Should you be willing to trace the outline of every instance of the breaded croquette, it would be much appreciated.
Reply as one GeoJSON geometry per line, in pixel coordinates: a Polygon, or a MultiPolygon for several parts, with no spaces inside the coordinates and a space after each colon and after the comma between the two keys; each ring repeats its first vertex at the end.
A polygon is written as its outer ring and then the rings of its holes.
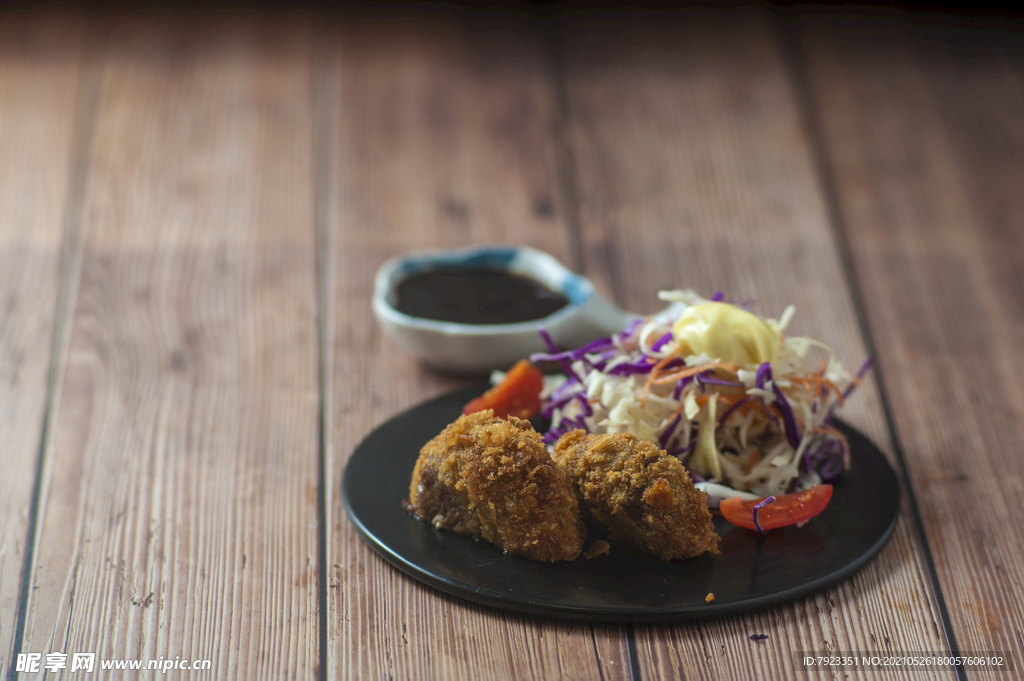
{"type": "Polygon", "coordinates": [[[413,473],[406,510],[440,528],[484,539],[509,553],[540,561],[572,560],[580,554],[585,535],[576,495],[568,476],[551,458],[540,436],[526,420],[510,417],[507,421],[496,417],[491,409],[462,416],[422,448],[413,473]]]}
{"type": "Polygon", "coordinates": [[[554,447],[554,460],[567,470],[577,490],[584,513],[609,530],[609,539],[634,546],[665,560],[695,557],[708,551],[718,553],[717,543],[720,539],[714,530],[705,494],[695,489],[686,470],[678,460],[658,448],[656,444],[640,439],[629,433],[589,435],[583,430],[576,430],[562,436],[554,447]]]}

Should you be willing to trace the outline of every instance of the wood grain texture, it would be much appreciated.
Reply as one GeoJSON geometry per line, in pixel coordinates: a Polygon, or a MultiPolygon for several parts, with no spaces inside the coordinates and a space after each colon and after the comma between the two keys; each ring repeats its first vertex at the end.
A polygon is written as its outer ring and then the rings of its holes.
{"type": "Polygon", "coordinates": [[[30,652],[97,652],[102,659],[162,658],[209,659],[217,678],[310,678],[317,666],[317,337],[312,172],[312,96],[306,25],[286,18],[272,22],[208,12],[197,18],[159,12],[105,18],[98,35],[107,35],[83,205],[81,280],[74,312],[66,374],[55,400],[24,649],[30,652]]]}
{"type": "MultiPolygon", "coordinates": [[[[1019,453],[1024,433],[1024,390],[1016,378],[1024,367],[1020,352],[1024,339],[1024,218],[1024,42],[1019,35],[933,27],[914,30],[898,22],[805,21],[802,30],[814,97],[843,220],[912,479],[959,647],[963,651],[1007,650],[1024,660],[1023,545],[1018,529],[1023,521],[1024,466],[1019,453]]],[[[970,678],[1002,678],[1000,672],[969,673],[970,678]]]]}
{"type": "Polygon", "coordinates": [[[348,16],[325,28],[321,115],[330,156],[324,161],[323,222],[329,260],[326,264],[328,351],[328,475],[333,523],[329,538],[328,672],[331,678],[502,679],[577,678],[628,678],[628,660],[621,628],[516,616],[446,596],[405,576],[371,551],[345,518],[337,486],[346,460],[361,439],[383,421],[411,405],[461,383],[427,371],[382,336],[370,313],[373,272],[386,258],[409,249],[502,241],[539,247],[568,262],[568,236],[556,169],[554,92],[538,35],[514,17],[471,12],[436,15],[423,11],[390,18],[368,14],[348,16]]]}
{"type": "Polygon", "coordinates": [[[81,68],[81,27],[77,22],[44,14],[7,11],[0,12],[0,298],[3,307],[0,317],[0,550],[0,678],[4,677],[11,654],[21,593],[22,578],[30,532],[30,505],[35,484],[44,414],[46,408],[59,283],[63,235],[68,207],[69,182],[81,68]]]}
{"type": "MultiPolygon", "coordinates": [[[[719,289],[735,299],[755,299],[759,312],[776,317],[791,302],[798,310],[790,331],[824,340],[855,370],[865,353],[796,97],[770,19],[761,13],[744,11],[706,14],[641,14],[573,18],[562,25],[569,142],[574,162],[585,270],[629,309],[650,313],[660,308],[655,292],[665,288],[692,287],[709,295],[719,289]]],[[[747,615],[690,624],[636,627],[642,678],[659,678],[683,671],[687,678],[785,678],[793,674],[793,650],[945,650],[920,550],[903,513],[893,538],[877,558],[853,577],[812,597],[747,615]],[[748,640],[753,633],[768,633],[765,643],[748,640]]],[[[891,447],[874,382],[868,380],[842,415],[890,453],[891,447]]],[[[871,679],[900,676],[871,671],[871,679]]]]}

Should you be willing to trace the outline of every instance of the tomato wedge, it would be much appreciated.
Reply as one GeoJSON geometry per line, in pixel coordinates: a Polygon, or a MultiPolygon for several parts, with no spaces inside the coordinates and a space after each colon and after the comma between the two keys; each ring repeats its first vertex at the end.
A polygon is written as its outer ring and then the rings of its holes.
{"type": "Polygon", "coordinates": [[[520,360],[508,373],[503,381],[481,396],[470,401],[463,409],[463,415],[490,409],[494,411],[495,415],[505,419],[511,416],[527,419],[533,416],[540,410],[542,401],[540,396],[544,385],[543,372],[526,360],[520,360]]]}
{"type": "MultiPolygon", "coordinates": [[[[758,510],[758,522],[764,530],[768,530],[807,521],[821,513],[827,506],[831,498],[833,489],[829,484],[816,485],[805,491],[777,496],[776,501],[758,510]]],[[[738,496],[721,501],[720,508],[722,515],[733,524],[750,529],[756,529],[753,516],[753,507],[767,498],[745,501],[738,496]]]]}

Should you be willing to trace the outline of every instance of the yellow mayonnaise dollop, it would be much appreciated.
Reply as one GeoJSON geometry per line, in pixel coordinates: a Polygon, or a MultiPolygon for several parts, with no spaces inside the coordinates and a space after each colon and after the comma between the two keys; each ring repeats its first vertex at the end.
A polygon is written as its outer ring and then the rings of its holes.
{"type": "Polygon", "coordinates": [[[757,316],[736,306],[720,302],[709,302],[687,308],[673,326],[673,334],[683,356],[703,354],[723,362],[743,366],[774,361],[781,345],[781,336],[757,316]]]}

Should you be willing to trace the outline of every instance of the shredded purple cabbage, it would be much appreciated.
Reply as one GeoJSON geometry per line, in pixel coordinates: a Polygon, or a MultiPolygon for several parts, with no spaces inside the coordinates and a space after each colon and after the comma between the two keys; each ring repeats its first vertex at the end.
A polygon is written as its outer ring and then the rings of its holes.
{"type": "Polygon", "coordinates": [[[598,357],[592,362],[592,367],[599,371],[604,372],[607,366],[608,362],[618,354],[618,350],[614,348],[611,348],[600,353],[598,357]]]}
{"type": "Polygon", "coordinates": [[[587,398],[585,393],[577,393],[577,401],[585,417],[589,417],[593,415],[594,411],[592,406],[587,398]]]}
{"type": "Polygon", "coordinates": [[[548,331],[543,328],[539,328],[538,332],[542,339],[548,347],[550,352],[556,354],[560,352],[557,346],[554,342],[552,337],[548,331]]]}
{"type": "MultiPolygon", "coordinates": [[[[767,380],[771,379],[771,371],[769,362],[760,366],[756,375],[756,383],[758,388],[763,390],[767,380]]],[[[771,413],[763,399],[760,395],[757,398],[768,417],[777,428],[780,425],[778,419],[771,413]]]]}
{"type": "Polygon", "coordinates": [[[628,376],[636,374],[649,374],[653,367],[655,362],[653,362],[646,356],[642,356],[640,359],[632,362],[624,362],[616,365],[607,371],[608,375],[624,376],[628,376]]]}
{"type": "MultiPolygon", "coordinates": [[[[861,366],[855,374],[857,381],[854,382],[843,391],[842,396],[844,402],[856,387],[858,382],[862,380],[873,364],[873,357],[868,355],[863,362],[861,366]]],[[[834,413],[838,406],[838,402],[835,402],[830,405],[829,410],[824,421],[827,425],[831,423],[834,413]]]]}
{"type": "Polygon", "coordinates": [[[693,375],[680,378],[675,387],[673,391],[673,399],[679,400],[682,392],[689,383],[693,381],[693,375]]]}
{"type": "Polygon", "coordinates": [[[738,409],[755,398],[748,396],[729,407],[720,419],[717,428],[724,426],[729,417],[738,409]]]}
{"type": "Polygon", "coordinates": [[[611,337],[608,337],[595,340],[571,352],[571,359],[576,360],[583,359],[585,355],[606,350],[614,347],[614,342],[611,337]]]}
{"type": "Polygon", "coordinates": [[[554,445],[566,431],[561,430],[552,428],[544,435],[542,439],[545,445],[554,445]]]}
{"type": "Polygon", "coordinates": [[[628,324],[620,335],[619,334],[620,339],[625,339],[632,335],[647,322],[642,318],[638,318],[633,320],[628,324]]]}
{"type": "Polygon", "coordinates": [[[818,439],[814,445],[808,447],[803,456],[803,461],[808,471],[816,472],[824,482],[834,482],[840,478],[844,470],[845,448],[841,440],[837,438],[824,437],[818,439]]]}
{"type": "Polygon", "coordinates": [[[567,360],[573,362],[586,359],[587,355],[595,353],[602,353],[610,358],[609,351],[615,353],[614,341],[610,337],[595,340],[580,348],[563,352],[555,352],[551,354],[536,353],[531,356],[531,361],[535,359],[541,361],[562,361],[567,360]]]}
{"type": "Polygon", "coordinates": [[[673,336],[672,332],[668,332],[660,337],[651,347],[651,352],[656,352],[662,348],[666,344],[672,340],[673,336]]]}
{"type": "Polygon", "coordinates": [[[565,370],[566,374],[582,384],[582,381],[573,369],[571,363],[565,353],[560,352],[557,346],[554,342],[549,332],[542,328],[537,330],[549,349],[551,355],[545,355],[542,353],[536,353],[530,356],[530,361],[543,361],[547,360],[558,361],[565,370]]]}
{"type": "Polygon", "coordinates": [[[662,449],[666,449],[675,431],[681,420],[682,414],[679,414],[670,422],[659,437],[659,447],[662,449]]]}
{"type": "Polygon", "coordinates": [[[579,383],[574,376],[568,376],[565,382],[562,383],[553,393],[549,399],[552,400],[557,400],[571,391],[577,391],[583,388],[582,384],[579,383]]]}
{"type": "Polygon", "coordinates": [[[709,372],[701,372],[701,377],[700,379],[702,383],[707,384],[720,385],[734,387],[744,387],[744,383],[737,381],[732,381],[716,378],[712,376],[704,376],[712,370],[707,371],[709,372]]]}
{"type": "Polygon", "coordinates": [[[704,388],[705,384],[730,386],[733,387],[741,387],[745,386],[742,382],[719,379],[712,376],[714,369],[712,368],[696,373],[692,378],[701,394],[705,392],[704,388]]]}
{"type": "Polygon", "coordinates": [[[752,510],[753,512],[753,521],[757,532],[761,534],[765,534],[767,533],[761,526],[759,522],[758,515],[760,509],[775,502],[777,497],[773,496],[769,496],[754,506],[752,510]]]}
{"type": "MultiPolygon", "coordinates": [[[[861,366],[856,373],[856,377],[858,381],[862,380],[873,363],[873,356],[868,355],[863,362],[861,366]]],[[[856,387],[857,383],[853,382],[843,393],[842,396],[844,400],[851,394],[856,387]]]]}
{"type": "Polygon", "coordinates": [[[577,428],[590,432],[583,418],[593,415],[593,408],[588,399],[584,387],[574,375],[570,375],[564,383],[546,400],[542,410],[542,415],[546,418],[551,418],[555,410],[563,407],[575,400],[579,404],[583,414],[576,418],[563,418],[559,428],[550,428],[543,438],[545,444],[554,444],[561,436],[570,431],[577,428]]]}
{"type": "Polygon", "coordinates": [[[773,383],[773,391],[776,396],[776,401],[782,413],[787,439],[790,445],[794,450],[798,448],[802,437],[791,406],[779,387],[773,383]]]}
{"type": "MultiPolygon", "coordinates": [[[[645,355],[641,359],[630,362],[625,362],[616,365],[607,371],[608,375],[626,376],[626,377],[637,374],[649,374],[657,362],[657,358],[652,358],[645,355]]],[[[680,366],[685,364],[682,359],[676,358],[666,364],[661,371],[666,371],[680,366]]]]}
{"type": "Polygon", "coordinates": [[[589,429],[584,421],[582,416],[575,418],[567,418],[563,419],[563,423],[567,423],[573,426],[573,430],[577,429],[581,429],[589,433],[589,429]]]}
{"type": "Polygon", "coordinates": [[[553,445],[563,435],[575,429],[581,429],[588,433],[591,433],[582,416],[577,418],[563,418],[558,428],[552,428],[542,437],[544,444],[553,445]]]}
{"type": "Polygon", "coordinates": [[[749,640],[756,641],[764,640],[769,638],[769,634],[753,634],[749,636],[749,640]]]}
{"type": "MultiPolygon", "coordinates": [[[[801,438],[795,416],[787,399],[775,382],[773,381],[772,390],[776,398],[776,402],[783,417],[784,430],[789,443],[794,449],[798,448],[801,438]]],[[[764,362],[757,371],[757,384],[760,389],[764,389],[766,382],[773,379],[770,363],[764,362]]],[[[779,421],[772,419],[777,425],[779,421]]]]}
{"type": "Polygon", "coordinates": [[[555,409],[563,408],[576,397],[573,393],[558,400],[549,400],[543,407],[541,413],[544,418],[551,418],[555,409]]]}
{"type": "Polygon", "coordinates": [[[563,397],[557,401],[550,402],[544,406],[541,413],[546,418],[551,418],[555,409],[563,408],[570,402],[574,400],[579,404],[584,416],[593,416],[593,409],[586,397],[586,393],[581,391],[563,397]]]}
{"type": "Polygon", "coordinates": [[[725,302],[749,312],[756,301],[755,299],[749,299],[729,300],[722,291],[716,291],[714,295],[710,298],[710,302],[725,302]]]}

